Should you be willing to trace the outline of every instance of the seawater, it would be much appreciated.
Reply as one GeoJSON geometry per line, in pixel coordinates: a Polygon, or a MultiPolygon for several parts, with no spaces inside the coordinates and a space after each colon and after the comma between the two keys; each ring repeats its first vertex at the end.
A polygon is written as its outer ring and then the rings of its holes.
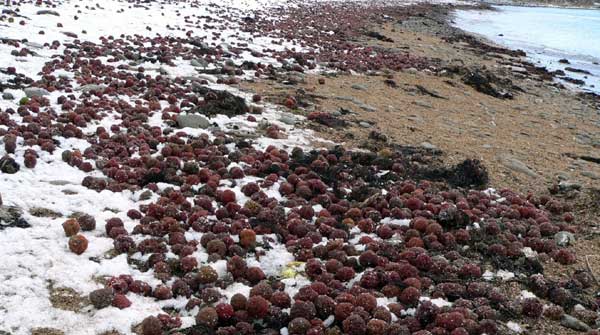
{"type": "Polygon", "coordinates": [[[584,80],[586,84],[581,89],[600,93],[600,10],[533,7],[495,6],[495,10],[457,10],[454,19],[455,25],[459,28],[485,37],[499,44],[512,49],[521,49],[525,51],[532,62],[551,70],[564,69],[570,67],[589,71],[591,75],[579,74],[565,71],[566,75],[573,78],[584,80]],[[559,63],[559,59],[568,59],[570,64],[559,63]]]}

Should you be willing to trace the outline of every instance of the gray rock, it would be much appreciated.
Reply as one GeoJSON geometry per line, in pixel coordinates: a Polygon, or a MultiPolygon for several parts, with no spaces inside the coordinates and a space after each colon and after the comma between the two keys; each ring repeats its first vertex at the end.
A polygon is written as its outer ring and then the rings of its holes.
{"type": "Polygon", "coordinates": [[[33,48],[40,49],[44,47],[42,44],[33,42],[26,42],[25,45],[27,45],[29,47],[33,48]]]}
{"type": "Polygon", "coordinates": [[[228,134],[235,137],[245,139],[255,139],[260,137],[261,135],[254,131],[242,130],[233,130],[226,133],[228,134]]]}
{"type": "Polygon", "coordinates": [[[410,74],[417,74],[418,72],[418,70],[416,68],[413,67],[409,68],[403,71],[406,72],[410,74]]]}
{"type": "Polygon", "coordinates": [[[600,179],[600,175],[595,173],[591,171],[585,171],[581,173],[582,175],[595,180],[599,180],[600,179]]]}
{"type": "Polygon", "coordinates": [[[9,156],[5,156],[1,158],[0,159],[0,171],[3,173],[9,174],[13,174],[17,173],[20,169],[20,165],[12,158],[9,156]]]}
{"type": "Polygon", "coordinates": [[[14,100],[14,95],[9,92],[5,92],[2,94],[2,98],[5,100],[14,100]]]}
{"type": "Polygon", "coordinates": [[[421,107],[428,108],[433,108],[433,106],[429,102],[421,100],[418,100],[413,102],[413,104],[414,104],[421,107]]]}
{"type": "Polygon", "coordinates": [[[355,101],[353,97],[345,96],[337,96],[333,98],[339,100],[344,101],[348,101],[352,102],[355,101]]]}
{"type": "Polygon", "coordinates": [[[565,326],[565,327],[578,331],[588,331],[591,329],[588,325],[576,318],[567,314],[564,314],[560,321],[561,325],[565,326]]]}
{"type": "Polygon", "coordinates": [[[580,144],[587,145],[591,145],[593,140],[591,136],[588,134],[584,133],[580,133],[580,134],[575,135],[575,141],[580,144]]]}
{"type": "Polygon", "coordinates": [[[205,129],[210,126],[210,121],[205,117],[201,115],[189,114],[187,115],[178,115],[176,120],[177,124],[181,129],[186,127],[193,128],[205,129]]]}
{"type": "Polygon", "coordinates": [[[11,227],[26,228],[30,227],[29,223],[22,217],[24,211],[18,207],[14,206],[0,205],[0,230],[11,227]]]}
{"type": "Polygon", "coordinates": [[[43,88],[33,87],[27,87],[29,88],[25,88],[24,91],[27,97],[32,98],[32,97],[49,95],[51,93],[50,92],[43,88]]]}
{"type": "Polygon", "coordinates": [[[426,149],[433,150],[438,150],[438,147],[433,144],[429,142],[423,142],[419,145],[422,147],[426,149]]]}
{"type": "Polygon", "coordinates": [[[61,15],[57,12],[52,10],[39,10],[37,13],[37,15],[50,15],[59,16],[61,15]]]}
{"type": "Polygon", "coordinates": [[[363,84],[355,84],[351,85],[351,88],[357,90],[366,91],[368,88],[368,86],[363,84]]]}
{"type": "Polygon", "coordinates": [[[376,112],[377,110],[378,109],[370,105],[362,103],[363,104],[358,104],[359,107],[364,110],[368,112],[376,112]]]}
{"type": "Polygon", "coordinates": [[[140,201],[149,200],[152,196],[152,191],[146,190],[140,194],[139,199],[140,201]]]}
{"type": "Polygon", "coordinates": [[[299,73],[289,73],[285,78],[283,81],[284,84],[293,85],[302,84],[306,83],[305,76],[299,73]]]}
{"type": "Polygon", "coordinates": [[[364,128],[370,128],[372,125],[369,123],[364,121],[360,121],[362,122],[359,122],[359,125],[364,128]]]}
{"type": "Polygon", "coordinates": [[[514,171],[525,174],[531,177],[538,177],[538,174],[525,165],[524,163],[511,156],[507,155],[504,155],[499,157],[502,164],[508,168],[514,171]]]}
{"type": "Polygon", "coordinates": [[[89,295],[89,299],[93,306],[97,309],[101,309],[110,306],[114,296],[114,291],[110,288],[105,288],[92,291],[89,295]]]}
{"type": "Polygon", "coordinates": [[[94,84],[86,84],[88,85],[84,85],[78,88],[78,90],[83,92],[98,91],[102,91],[104,90],[106,86],[102,85],[94,84]]]}
{"type": "Polygon", "coordinates": [[[555,234],[554,239],[557,245],[562,246],[567,246],[572,244],[575,242],[575,238],[574,234],[564,231],[562,231],[555,234]]]}
{"type": "MultiPolygon", "coordinates": [[[[204,79],[205,78],[194,77],[190,77],[195,79],[192,80],[192,91],[195,93],[201,93],[206,91],[206,86],[201,83],[202,79],[204,79]]],[[[206,80],[210,83],[213,83],[217,81],[213,78],[210,78],[206,80]]]]}
{"type": "Polygon", "coordinates": [[[34,207],[29,209],[29,214],[36,217],[41,217],[58,218],[64,216],[60,213],[47,208],[39,207],[34,207]]]}
{"type": "Polygon", "coordinates": [[[52,180],[48,182],[49,184],[59,186],[63,186],[73,184],[72,182],[64,180],[52,180]]]}
{"type": "Polygon", "coordinates": [[[424,121],[424,120],[421,116],[412,114],[414,115],[411,115],[406,118],[411,121],[419,123],[423,123],[424,121]]]}
{"type": "Polygon", "coordinates": [[[198,58],[196,59],[192,59],[190,63],[192,66],[197,67],[201,67],[206,68],[209,64],[207,61],[202,58],[198,58]]]}
{"type": "Polygon", "coordinates": [[[298,121],[295,117],[288,115],[282,115],[279,120],[280,121],[285,124],[294,126],[298,121]]]}
{"type": "Polygon", "coordinates": [[[564,180],[558,184],[560,190],[564,192],[566,192],[576,190],[580,190],[582,186],[578,183],[572,181],[564,180]]]}

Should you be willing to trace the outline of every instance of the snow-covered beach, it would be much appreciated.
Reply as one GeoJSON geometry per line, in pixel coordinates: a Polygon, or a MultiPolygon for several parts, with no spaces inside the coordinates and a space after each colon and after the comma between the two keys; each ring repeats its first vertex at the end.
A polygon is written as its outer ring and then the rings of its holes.
{"type": "MultiPolygon", "coordinates": [[[[2,7],[0,58],[0,145],[0,220],[0,333],[20,334],[250,334],[254,333],[311,334],[465,334],[522,333],[531,319],[560,304],[525,281],[530,277],[566,291],[557,277],[544,277],[539,268],[546,263],[571,273],[582,264],[570,237],[580,233],[577,208],[555,192],[520,195],[515,191],[490,189],[488,173],[479,155],[447,157],[429,141],[417,146],[387,137],[370,119],[344,106],[333,112],[315,99],[327,99],[355,104],[362,112],[387,118],[392,128],[406,128],[393,109],[406,106],[399,98],[385,116],[383,106],[359,101],[387,93],[375,83],[342,86],[344,81],[377,78],[380,85],[419,100],[408,105],[431,111],[443,99],[449,107],[460,98],[487,102],[486,116],[510,99],[539,99],[491,76],[484,88],[466,77],[445,77],[451,69],[454,45],[388,27],[421,17],[436,4],[379,1],[347,2],[262,0],[250,1],[99,2],[94,1],[28,2],[2,7]],[[371,141],[369,147],[345,143],[335,136],[348,130],[371,141]],[[247,88],[264,82],[272,86],[264,95],[247,88]],[[415,42],[404,48],[401,33],[415,42]],[[512,292],[506,287],[522,280],[512,292]],[[346,90],[343,95],[325,90],[346,90]]],[[[567,291],[573,300],[589,296],[593,273],[572,275],[580,291],[567,291]]],[[[537,173],[512,156],[510,171],[537,184],[537,173]]],[[[536,85],[554,88],[541,72],[532,74],[536,85]]],[[[494,49],[503,58],[524,66],[509,50],[494,49]]],[[[576,314],[570,299],[565,313],[576,314]]],[[[578,305],[592,312],[592,302],[578,305]]]]}

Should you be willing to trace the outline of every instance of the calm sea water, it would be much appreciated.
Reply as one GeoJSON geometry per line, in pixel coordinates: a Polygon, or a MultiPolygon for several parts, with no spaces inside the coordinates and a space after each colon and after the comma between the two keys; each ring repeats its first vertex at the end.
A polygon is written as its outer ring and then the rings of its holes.
{"type": "Polygon", "coordinates": [[[600,36],[600,10],[545,8],[502,6],[498,6],[496,11],[475,11],[465,10],[457,11],[454,19],[456,26],[464,30],[485,36],[497,43],[513,49],[522,49],[527,53],[531,60],[553,70],[571,67],[588,71],[593,75],[585,75],[566,72],[567,76],[584,80],[587,84],[582,88],[600,93],[600,36]],[[567,58],[571,64],[567,65],[559,63],[558,59],[567,58]]]}

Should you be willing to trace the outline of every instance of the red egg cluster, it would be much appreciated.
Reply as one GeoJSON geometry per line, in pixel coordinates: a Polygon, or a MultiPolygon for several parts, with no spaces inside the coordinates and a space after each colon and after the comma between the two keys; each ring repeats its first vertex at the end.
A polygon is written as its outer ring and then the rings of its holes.
{"type": "MultiPolygon", "coordinates": [[[[552,258],[561,263],[573,253],[554,244],[553,234],[560,231],[577,231],[563,216],[570,207],[545,196],[522,197],[507,190],[497,192],[448,188],[450,181],[410,181],[417,175],[418,162],[429,159],[423,152],[386,157],[337,149],[306,152],[296,148],[290,153],[273,148],[261,151],[245,146],[231,150],[215,144],[228,141],[219,137],[212,144],[205,140],[207,159],[196,168],[177,172],[183,182],[178,189],[159,191],[150,184],[144,186],[161,196],[157,201],[130,212],[129,217],[140,222],[130,234],[141,235],[133,241],[118,219],[108,220],[106,227],[107,234],[115,239],[115,246],[126,239],[128,247],[115,249],[130,254],[139,253],[150,256],[145,263],[131,262],[140,271],[153,269],[154,277],[173,284],[136,292],[160,299],[182,296],[189,299],[187,311],[203,305],[196,317],[197,323],[224,334],[235,333],[260,319],[264,328],[275,330],[286,327],[290,333],[308,332],[319,334],[332,325],[323,323],[333,315],[333,324],[348,333],[430,332],[436,334],[492,334],[499,331],[496,321],[511,305],[508,296],[481,278],[485,268],[510,270],[518,274],[541,276],[542,265],[538,259],[552,258]],[[283,243],[298,261],[305,262],[304,274],[311,282],[290,296],[282,279],[266,276],[260,268],[248,265],[247,258],[261,255],[254,247],[268,248],[269,239],[274,243],[283,243]],[[230,169],[217,168],[216,162],[240,164],[240,175],[261,178],[257,181],[242,182],[238,189],[249,199],[241,206],[235,192],[217,187],[224,180],[237,180],[230,169]],[[251,286],[250,297],[235,295],[227,302],[217,288],[226,289],[235,281],[251,286]],[[226,260],[227,276],[219,276],[211,263],[226,260]],[[200,265],[192,254],[199,250],[207,252],[209,265],[200,265]],[[284,200],[279,202],[264,192],[276,184],[284,200]],[[450,307],[436,307],[422,298],[442,299],[454,304],[450,307]],[[200,191],[193,193],[188,175],[199,176],[200,191]],[[203,233],[199,240],[187,240],[186,230],[203,233]],[[526,258],[525,247],[538,253],[537,258],[526,258]],[[169,250],[177,255],[179,259],[167,258],[169,250]],[[274,232],[279,238],[263,239],[274,232]],[[377,298],[388,302],[380,305],[377,298]],[[409,311],[416,307],[414,317],[409,311]]],[[[531,290],[540,285],[539,296],[562,306],[573,306],[577,293],[568,287],[589,285],[589,279],[582,275],[571,283],[532,282],[523,287],[531,290]]],[[[539,317],[542,312],[538,300],[525,300],[515,312],[527,317],[539,317]]],[[[181,145],[172,145],[176,153],[181,145]]]]}
{"type": "Polygon", "coordinates": [[[435,64],[431,61],[389,48],[365,46],[359,40],[369,38],[368,29],[372,24],[398,21],[431,9],[428,5],[399,6],[391,4],[381,4],[371,3],[367,6],[358,2],[328,2],[322,3],[299,4],[296,6],[284,7],[263,13],[257,13],[254,18],[243,21],[244,30],[251,33],[265,35],[275,38],[280,43],[294,41],[298,48],[291,48],[284,51],[263,50],[266,54],[274,55],[280,60],[285,70],[301,72],[315,68],[317,64],[324,64],[329,67],[341,70],[363,71],[388,69],[395,70],[410,68],[425,69],[435,64]],[[291,59],[293,63],[287,63],[291,59]]]}

